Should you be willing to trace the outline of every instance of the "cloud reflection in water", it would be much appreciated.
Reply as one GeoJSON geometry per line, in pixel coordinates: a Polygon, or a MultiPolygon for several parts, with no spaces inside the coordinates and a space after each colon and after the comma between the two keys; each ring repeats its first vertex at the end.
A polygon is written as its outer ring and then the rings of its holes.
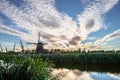
{"type": "Polygon", "coordinates": [[[72,70],[67,69],[63,68],[59,68],[61,69],[53,69],[52,74],[52,76],[53,74],[55,78],[55,76],[59,77],[60,80],[120,80],[120,76],[116,75],[117,74],[108,73],[104,73],[94,72],[80,71],[76,69],[72,70]]]}

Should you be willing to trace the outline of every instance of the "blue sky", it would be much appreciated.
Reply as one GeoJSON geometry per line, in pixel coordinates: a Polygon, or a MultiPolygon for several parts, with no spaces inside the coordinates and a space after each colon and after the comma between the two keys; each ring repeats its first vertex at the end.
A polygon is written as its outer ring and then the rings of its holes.
{"type": "Polygon", "coordinates": [[[19,39],[21,39],[22,40],[24,44],[26,49],[33,49],[36,47],[32,45],[27,45],[26,42],[37,42],[38,37],[38,32],[42,33],[41,34],[41,41],[47,43],[47,45],[45,45],[45,48],[50,49],[54,48],[65,49],[70,49],[85,48],[89,50],[100,50],[102,49],[107,50],[105,49],[111,50],[116,49],[116,50],[120,49],[120,20],[120,1],[118,0],[0,0],[0,43],[5,50],[6,45],[10,51],[13,46],[15,42],[17,45],[18,50],[19,48],[19,39]]]}

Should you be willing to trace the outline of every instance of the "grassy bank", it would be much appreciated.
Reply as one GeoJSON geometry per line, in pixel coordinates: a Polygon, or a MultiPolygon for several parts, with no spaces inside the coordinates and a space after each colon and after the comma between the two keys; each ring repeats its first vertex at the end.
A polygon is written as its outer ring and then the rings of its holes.
{"type": "Polygon", "coordinates": [[[94,53],[89,53],[79,54],[75,53],[77,54],[44,54],[38,55],[44,59],[47,59],[51,61],[56,64],[64,63],[69,64],[87,64],[88,66],[88,64],[103,65],[120,65],[120,53],[106,53],[108,54],[102,53],[98,53],[100,54],[94,53]]]}

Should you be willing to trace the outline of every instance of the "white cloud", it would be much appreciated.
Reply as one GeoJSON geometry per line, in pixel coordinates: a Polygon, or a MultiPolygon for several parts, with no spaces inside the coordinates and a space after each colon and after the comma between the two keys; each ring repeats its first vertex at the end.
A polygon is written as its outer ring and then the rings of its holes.
{"type": "Polygon", "coordinates": [[[12,28],[6,26],[0,23],[0,32],[7,34],[8,34],[20,37],[22,39],[28,41],[35,41],[34,37],[33,39],[34,36],[27,34],[12,28]]]}
{"type": "MultiPolygon", "coordinates": [[[[62,36],[66,36],[64,38],[65,40],[61,43],[65,43],[64,42],[64,41],[68,41],[73,38],[73,37],[77,35],[79,36],[79,33],[77,32],[77,28],[75,20],[74,22],[71,17],[65,14],[61,13],[58,12],[55,8],[53,4],[54,4],[54,1],[52,0],[51,1],[47,0],[46,1],[40,0],[35,0],[37,1],[31,0],[25,0],[26,4],[22,6],[19,8],[14,5],[9,4],[9,2],[7,1],[1,1],[0,6],[1,4],[0,8],[1,12],[6,16],[16,23],[17,25],[18,26],[24,29],[28,30],[29,34],[25,34],[27,35],[32,34],[30,35],[37,36],[38,31],[39,32],[41,32],[42,38],[42,40],[44,40],[48,42],[50,44],[56,44],[56,43],[61,41],[62,40],[64,39],[60,37],[62,36]],[[54,37],[49,37],[49,39],[46,37],[44,36],[46,36],[50,35],[54,37]],[[49,41],[52,40],[52,42],[49,41]]],[[[25,37],[22,38],[26,39],[26,36],[24,35],[25,37]]],[[[7,31],[4,32],[11,32],[7,30],[7,31]]],[[[17,33],[16,36],[18,36],[17,33]]],[[[62,44],[64,45],[66,44],[62,44]]]]}
{"type": "Polygon", "coordinates": [[[85,5],[88,4],[91,0],[80,0],[84,6],[85,5]]]}
{"type": "Polygon", "coordinates": [[[95,37],[88,37],[87,40],[97,40],[99,38],[95,37]]]}
{"type": "Polygon", "coordinates": [[[9,45],[13,45],[15,43],[7,42],[4,41],[5,44],[9,45]]]}
{"type": "Polygon", "coordinates": [[[93,44],[100,45],[107,42],[107,41],[112,40],[116,38],[120,37],[120,29],[117,30],[112,33],[108,34],[101,39],[98,40],[93,44]]]}
{"type": "Polygon", "coordinates": [[[74,69],[75,70],[71,70],[63,68],[64,69],[52,69],[52,73],[51,71],[52,75],[52,79],[53,78],[57,76],[59,76],[57,77],[61,79],[59,80],[93,80],[88,72],[82,72],[78,70],[74,69]]]}
{"type": "Polygon", "coordinates": [[[80,26],[81,35],[84,37],[88,37],[86,36],[92,32],[98,31],[99,30],[105,26],[103,25],[105,25],[103,20],[104,20],[103,16],[102,15],[109,11],[111,8],[115,6],[115,4],[117,4],[119,0],[95,0],[95,1],[90,3],[90,5],[89,5],[84,9],[83,13],[78,16],[79,18],[78,19],[80,26]]]}
{"type": "Polygon", "coordinates": [[[13,21],[16,25],[16,26],[26,30],[29,33],[25,33],[15,29],[11,28],[9,28],[9,26],[4,25],[1,19],[0,24],[0,30],[1,32],[16,36],[20,37],[22,39],[27,40],[25,41],[37,42],[37,36],[39,31],[41,34],[41,40],[45,41],[49,44],[47,46],[55,48],[55,47],[60,48],[65,48],[63,47],[70,48],[71,46],[73,47],[77,47],[81,45],[81,41],[82,41],[92,32],[98,31],[99,29],[103,28],[104,24],[103,21],[102,14],[104,14],[114,6],[118,1],[119,0],[101,0],[103,1],[97,0],[95,1],[90,3],[84,10],[82,14],[79,14],[78,19],[80,27],[77,25],[77,21],[74,21],[71,17],[64,13],[59,12],[56,8],[55,5],[55,0],[22,0],[25,2],[19,7],[18,7],[14,4],[10,3],[9,0],[1,0],[0,3],[0,12],[13,21]],[[79,39],[80,40],[76,40],[76,35],[79,39]]]}

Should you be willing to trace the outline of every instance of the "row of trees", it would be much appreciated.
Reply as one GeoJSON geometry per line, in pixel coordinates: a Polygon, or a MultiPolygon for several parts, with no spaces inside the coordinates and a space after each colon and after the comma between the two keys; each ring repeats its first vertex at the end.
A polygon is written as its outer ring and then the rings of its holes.
{"type": "Polygon", "coordinates": [[[94,51],[86,50],[85,48],[81,49],[83,48],[80,48],[76,50],[66,50],[56,49],[52,49],[48,52],[51,53],[102,53],[100,52],[105,53],[105,52],[108,53],[115,52],[113,53],[117,52],[120,52],[120,50],[117,51],[113,50],[106,51],[102,50],[94,51]]]}

